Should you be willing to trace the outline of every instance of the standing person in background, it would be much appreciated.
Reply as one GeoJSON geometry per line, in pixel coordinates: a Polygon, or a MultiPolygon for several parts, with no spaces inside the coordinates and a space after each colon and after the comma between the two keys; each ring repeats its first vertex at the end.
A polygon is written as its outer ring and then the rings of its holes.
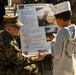
{"type": "Polygon", "coordinates": [[[72,24],[71,21],[72,13],[70,5],[70,2],[68,1],[66,1],[55,5],[52,7],[54,14],[55,17],[58,25],[60,29],[57,34],[56,39],[52,45],[51,43],[51,48],[53,56],[54,56],[53,63],[53,75],[76,75],[76,28],[75,24],[72,24]]]}
{"type": "Polygon", "coordinates": [[[16,15],[17,9],[17,5],[20,4],[21,4],[21,0],[12,0],[12,2],[14,10],[14,15],[16,15]]]}
{"type": "Polygon", "coordinates": [[[24,25],[17,20],[17,16],[4,16],[3,24],[4,26],[4,30],[2,31],[0,31],[0,75],[37,75],[38,69],[38,68],[35,63],[37,60],[41,60],[45,57],[43,56],[39,56],[38,58],[32,59],[31,57],[27,57],[29,58],[23,56],[22,53],[22,52],[19,48],[15,38],[13,37],[18,36],[19,36],[19,31],[21,27],[22,26],[24,25]]]}
{"type": "Polygon", "coordinates": [[[76,24],[76,0],[70,0],[72,12],[72,23],[76,24]]]}
{"type": "Polygon", "coordinates": [[[8,5],[8,0],[2,0],[5,7],[6,6],[8,5]]]}
{"type": "Polygon", "coordinates": [[[0,0],[0,30],[4,29],[3,28],[2,21],[3,21],[3,17],[5,14],[5,8],[3,2],[0,0]]]}
{"type": "Polygon", "coordinates": [[[12,7],[13,3],[12,0],[8,0],[8,7],[12,7]]]}

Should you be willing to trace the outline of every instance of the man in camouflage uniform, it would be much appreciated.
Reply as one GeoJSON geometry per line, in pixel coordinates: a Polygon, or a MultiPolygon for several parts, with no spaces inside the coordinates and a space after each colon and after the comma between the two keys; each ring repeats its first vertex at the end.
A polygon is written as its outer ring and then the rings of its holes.
{"type": "Polygon", "coordinates": [[[33,64],[36,60],[37,59],[33,60],[32,61],[31,57],[29,58],[25,58],[27,57],[22,56],[21,50],[19,49],[16,41],[14,37],[14,36],[18,36],[19,35],[19,31],[21,27],[23,24],[21,23],[17,20],[17,16],[4,16],[3,26],[4,24],[4,30],[0,31],[0,75],[37,75],[38,69],[36,65],[34,64],[33,64]]]}

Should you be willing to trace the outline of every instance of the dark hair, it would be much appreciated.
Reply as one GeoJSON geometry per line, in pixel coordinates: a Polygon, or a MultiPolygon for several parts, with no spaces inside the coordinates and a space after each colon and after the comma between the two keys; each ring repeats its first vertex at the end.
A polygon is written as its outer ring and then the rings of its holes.
{"type": "Polygon", "coordinates": [[[56,17],[54,18],[58,18],[56,19],[60,18],[64,20],[65,21],[70,20],[72,16],[72,11],[65,11],[67,12],[60,13],[54,16],[56,17]]]}
{"type": "Polygon", "coordinates": [[[7,24],[15,24],[7,21],[3,21],[2,24],[4,28],[5,28],[7,24]]]}
{"type": "Polygon", "coordinates": [[[2,24],[4,26],[9,23],[5,21],[3,21],[2,24]]]}
{"type": "Polygon", "coordinates": [[[7,26],[5,25],[9,23],[4,21],[2,22],[3,28],[3,29],[7,26]]]}

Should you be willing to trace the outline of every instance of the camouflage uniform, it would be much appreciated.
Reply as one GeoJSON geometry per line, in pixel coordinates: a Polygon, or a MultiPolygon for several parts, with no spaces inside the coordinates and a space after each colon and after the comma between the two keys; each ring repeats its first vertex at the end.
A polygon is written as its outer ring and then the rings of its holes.
{"type": "MultiPolygon", "coordinates": [[[[22,52],[19,48],[17,43],[14,37],[12,37],[9,33],[4,30],[3,30],[1,31],[0,32],[0,75],[36,75],[36,74],[38,70],[37,66],[34,64],[32,64],[36,61],[34,60],[32,60],[30,56],[30,58],[27,58],[21,55],[23,54],[20,52],[22,52]]],[[[12,20],[12,22],[14,18],[15,21],[15,19],[14,17],[12,20]]]]}

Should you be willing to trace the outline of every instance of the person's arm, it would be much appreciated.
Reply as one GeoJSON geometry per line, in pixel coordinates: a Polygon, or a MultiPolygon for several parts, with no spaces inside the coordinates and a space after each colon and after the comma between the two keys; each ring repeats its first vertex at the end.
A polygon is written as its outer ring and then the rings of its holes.
{"type": "Polygon", "coordinates": [[[60,31],[57,36],[56,39],[56,40],[52,46],[51,47],[52,53],[55,59],[56,57],[56,59],[60,58],[61,55],[63,50],[64,42],[64,32],[62,31],[60,31]]]}
{"type": "Polygon", "coordinates": [[[44,54],[42,55],[40,54],[37,56],[30,57],[30,61],[33,62],[39,61],[43,60],[46,55],[44,54]]]}
{"type": "Polygon", "coordinates": [[[13,64],[14,65],[20,65],[25,64],[25,66],[28,62],[28,59],[22,56],[22,54],[20,50],[17,46],[14,41],[9,42],[5,42],[8,40],[0,40],[0,63],[4,65],[4,66],[8,66],[9,64],[9,66],[13,64]]]}

